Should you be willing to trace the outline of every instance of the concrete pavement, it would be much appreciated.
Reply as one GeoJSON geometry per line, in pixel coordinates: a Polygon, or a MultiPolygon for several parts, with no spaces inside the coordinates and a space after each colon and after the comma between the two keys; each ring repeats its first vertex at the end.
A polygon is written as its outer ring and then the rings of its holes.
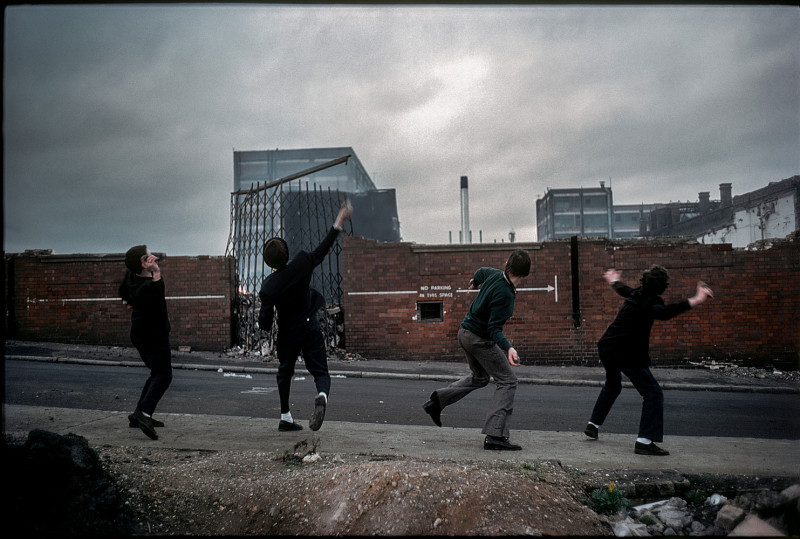
{"type": "MultiPolygon", "coordinates": [[[[735,475],[800,477],[800,442],[796,440],[670,436],[665,446],[672,453],[664,458],[634,455],[632,436],[602,433],[599,441],[590,440],[581,433],[514,430],[514,439],[524,450],[515,452],[495,452],[482,450],[480,428],[469,429],[428,426],[414,426],[326,421],[318,432],[306,429],[298,432],[278,432],[276,419],[209,415],[157,414],[167,425],[158,429],[159,440],[150,440],[137,429],[128,428],[127,411],[105,411],[10,405],[3,404],[4,433],[23,437],[33,429],[38,428],[62,434],[73,433],[84,437],[94,446],[112,445],[157,447],[187,450],[253,450],[279,454],[293,451],[296,444],[304,442],[324,454],[357,454],[475,461],[500,459],[511,462],[531,462],[537,459],[560,461],[563,465],[596,470],[673,470],[683,473],[714,473],[735,475]]],[[[716,391],[773,392],[800,394],[796,383],[776,379],[731,377],[706,369],[653,369],[665,389],[716,391]]],[[[6,360],[58,361],[142,366],[133,349],[9,341],[6,345],[6,360]]],[[[390,377],[445,380],[457,379],[466,372],[462,363],[423,363],[412,361],[330,360],[331,374],[352,377],[390,377]]],[[[222,369],[227,372],[276,372],[276,365],[262,359],[215,353],[175,353],[175,369],[222,369]]],[[[560,385],[602,385],[602,367],[521,366],[516,371],[521,383],[560,385]]]]}
{"type": "Polygon", "coordinates": [[[275,454],[292,453],[297,444],[305,441],[309,450],[313,447],[321,454],[354,454],[407,457],[419,459],[442,458],[457,461],[505,460],[511,462],[533,462],[537,459],[560,461],[563,465],[596,470],[677,470],[683,473],[713,473],[737,475],[799,477],[800,445],[799,441],[743,438],[692,437],[670,436],[666,445],[672,453],[664,458],[634,455],[631,435],[602,434],[598,441],[589,440],[581,433],[514,430],[514,441],[524,448],[511,453],[482,450],[480,428],[468,429],[429,426],[383,425],[326,421],[318,432],[308,430],[306,421],[300,421],[306,427],[300,432],[278,432],[276,419],[209,415],[157,414],[167,426],[158,429],[159,440],[151,440],[137,429],[128,427],[127,412],[4,405],[5,434],[23,436],[37,428],[60,434],[72,433],[85,437],[92,446],[126,446],[197,450],[262,451],[275,454]]]}

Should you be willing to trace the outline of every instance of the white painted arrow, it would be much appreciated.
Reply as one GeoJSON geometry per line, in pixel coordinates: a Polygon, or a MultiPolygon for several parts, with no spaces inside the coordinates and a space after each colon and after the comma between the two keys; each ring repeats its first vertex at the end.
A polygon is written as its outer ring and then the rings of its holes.
{"type": "MultiPolygon", "coordinates": [[[[518,292],[529,291],[543,291],[550,292],[556,289],[551,285],[546,286],[548,287],[534,288],[518,288],[517,290],[518,292]]],[[[458,289],[457,292],[466,293],[477,293],[480,289],[458,289]]]]}
{"type": "MultiPolygon", "coordinates": [[[[555,302],[558,302],[558,295],[557,284],[558,280],[557,275],[554,278],[555,286],[549,285],[545,287],[541,287],[519,288],[517,290],[518,292],[537,291],[541,291],[550,292],[555,291],[555,302]]],[[[471,293],[478,292],[478,289],[459,289],[455,292],[467,293],[471,293]]]]}
{"type": "Polygon", "coordinates": [[[546,286],[548,287],[536,288],[520,288],[516,290],[521,291],[545,291],[550,292],[556,289],[551,285],[546,286]]]}

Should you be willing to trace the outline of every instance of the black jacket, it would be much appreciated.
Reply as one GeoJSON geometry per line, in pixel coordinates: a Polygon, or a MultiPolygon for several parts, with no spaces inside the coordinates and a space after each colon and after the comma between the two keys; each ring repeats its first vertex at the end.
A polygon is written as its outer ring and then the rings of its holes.
{"type": "Polygon", "coordinates": [[[314,268],[321,263],[335,242],[340,230],[332,227],[318,247],[310,253],[301,250],[284,268],[274,272],[265,278],[259,293],[261,304],[259,315],[259,325],[262,331],[270,331],[274,321],[274,308],[277,308],[279,334],[290,336],[305,328],[320,327],[316,315],[317,311],[324,306],[324,300],[321,294],[309,286],[314,268]]]}
{"type": "Polygon", "coordinates": [[[167,337],[171,330],[165,298],[165,286],[163,278],[157,281],[139,276],[127,270],[125,278],[119,289],[120,297],[132,307],[131,320],[131,338],[148,339],[162,339],[167,337]]]}
{"type": "Polygon", "coordinates": [[[650,366],[649,343],[652,326],[655,320],[668,320],[690,309],[688,299],[666,305],[660,296],[649,292],[640,287],[634,289],[620,282],[615,282],[612,287],[620,295],[626,298],[615,319],[608,327],[598,343],[598,349],[601,359],[613,362],[622,367],[644,368],[650,366]]]}

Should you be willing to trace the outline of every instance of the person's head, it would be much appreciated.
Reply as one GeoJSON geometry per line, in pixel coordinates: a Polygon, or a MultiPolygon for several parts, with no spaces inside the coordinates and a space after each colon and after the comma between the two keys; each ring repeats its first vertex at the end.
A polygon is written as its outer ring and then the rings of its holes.
{"type": "Polygon", "coordinates": [[[137,274],[141,273],[143,270],[142,262],[149,252],[146,245],[137,245],[132,247],[126,252],[125,259],[125,265],[132,273],[137,274]]]}
{"type": "Polygon", "coordinates": [[[665,268],[659,265],[654,264],[647,270],[643,274],[640,280],[643,290],[658,295],[662,294],[668,286],[669,282],[669,274],[665,268]]]}
{"type": "Polygon", "coordinates": [[[287,243],[282,238],[274,237],[265,242],[263,249],[263,258],[265,263],[270,267],[274,269],[281,269],[287,264],[289,257],[289,252],[287,243]]]}
{"type": "Polygon", "coordinates": [[[530,257],[526,251],[521,249],[513,251],[506,263],[505,272],[510,275],[516,277],[526,277],[530,274],[531,261],[530,257]]]}

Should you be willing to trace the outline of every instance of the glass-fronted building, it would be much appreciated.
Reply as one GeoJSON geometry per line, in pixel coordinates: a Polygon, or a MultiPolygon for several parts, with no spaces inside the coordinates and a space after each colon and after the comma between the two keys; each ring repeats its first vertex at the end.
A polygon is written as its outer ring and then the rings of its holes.
{"type": "MultiPolygon", "coordinates": [[[[316,192],[338,191],[348,195],[356,210],[352,218],[353,232],[359,236],[380,241],[401,241],[395,189],[377,189],[352,147],[331,147],[284,150],[234,151],[234,173],[233,192],[243,191],[257,185],[269,185],[302,172],[316,168],[349,155],[346,162],[304,175],[300,181],[288,181],[281,185],[282,201],[292,192],[316,192]]],[[[288,240],[292,247],[291,237],[297,233],[297,223],[287,212],[280,223],[269,222],[266,226],[275,228],[274,234],[282,230],[289,236],[288,240]]],[[[323,236],[326,230],[321,230],[323,236]]]]}
{"type": "Polygon", "coordinates": [[[613,237],[613,199],[611,189],[602,185],[597,188],[585,188],[549,189],[544,196],[536,201],[537,233],[538,242],[550,239],[568,238],[572,236],[594,236],[613,237]]]}
{"type": "MultiPolygon", "coordinates": [[[[317,247],[332,225],[341,202],[348,197],[355,209],[349,223],[345,224],[345,233],[380,241],[400,241],[395,189],[377,189],[352,147],[336,147],[281,150],[234,151],[231,233],[226,254],[236,257],[239,295],[236,306],[237,320],[237,341],[249,347],[263,342],[263,336],[257,328],[257,294],[264,277],[271,271],[263,260],[262,251],[264,243],[273,236],[279,236],[286,241],[291,257],[300,250],[311,251],[317,247]]],[[[336,242],[321,265],[315,268],[311,283],[326,300],[327,339],[338,340],[338,307],[341,303],[341,244],[336,242]]]]}
{"type": "Polygon", "coordinates": [[[590,237],[625,238],[643,237],[647,235],[650,212],[660,205],[652,204],[614,205],[612,189],[601,182],[599,187],[588,187],[557,189],[548,189],[547,193],[536,201],[537,235],[538,241],[576,236],[590,237]]]}
{"type": "MultiPolygon", "coordinates": [[[[355,153],[352,147],[332,147],[330,148],[317,148],[280,150],[234,151],[234,179],[233,190],[237,191],[249,188],[256,183],[269,184],[302,171],[316,167],[345,156],[350,156],[347,163],[328,168],[303,177],[312,187],[337,189],[344,192],[359,193],[376,190],[376,187],[355,153]]],[[[286,188],[298,190],[298,183],[294,182],[286,188]]]]}

